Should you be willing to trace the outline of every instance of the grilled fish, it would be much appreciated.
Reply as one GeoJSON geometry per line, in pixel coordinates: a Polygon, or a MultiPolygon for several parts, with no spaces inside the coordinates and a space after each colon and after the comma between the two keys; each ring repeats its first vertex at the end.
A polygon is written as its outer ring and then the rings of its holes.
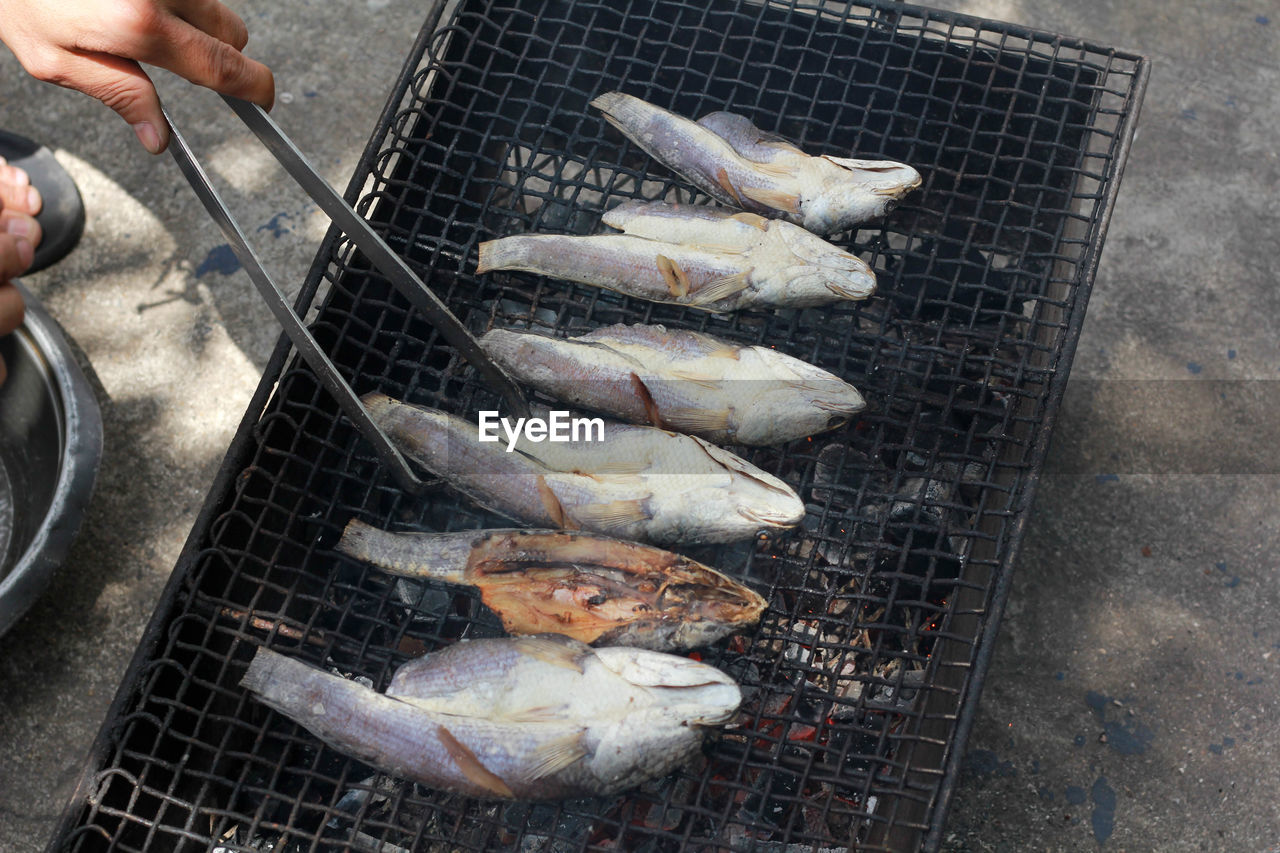
{"type": "Polygon", "coordinates": [[[833,234],[887,213],[906,193],[920,185],[922,177],[913,167],[897,162],[808,155],[786,139],[759,129],[743,116],[725,112],[714,112],[695,122],[618,91],[598,96],[591,104],[602,111],[606,119],[642,149],[721,203],[773,218],[782,218],[819,234],[833,234]]]}
{"type": "Polygon", "coordinates": [[[400,402],[379,393],[364,396],[365,407],[401,450],[424,467],[447,480],[479,504],[518,521],[542,527],[589,530],[611,536],[663,545],[724,543],[752,538],[760,529],[794,527],[804,516],[804,504],[786,483],[726,451],[697,438],[650,427],[604,422],[601,441],[533,442],[524,433],[509,452],[500,444],[479,441],[477,425],[443,412],[400,402]]]}
{"type": "Polygon", "coordinates": [[[866,298],[875,290],[875,275],[864,261],[791,223],[705,206],[671,205],[660,202],[627,202],[605,213],[603,222],[625,233],[583,236],[548,234],[515,235],[480,244],[477,271],[522,270],[601,287],[648,300],[722,312],[757,306],[805,307],[866,298]]]}
{"type": "Polygon", "coordinates": [[[756,623],[767,603],[756,592],[693,560],[657,548],[581,532],[502,529],[451,533],[391,533],[353,519],[347,526],[336,549],[401,576],[440,580],[477,587],[485,604],[500,617],[507,632],[515,634],[559,633],[587,643],[630,646],[661,651],[678,651],[704,646],[756,623]]]}
{"type": "Polygon", "coordinates": [[[736,345],[702,333],[641,325],[616,325],[566,340],[535,333],[493,329],[479,339],[486,352],[517,379],[561,400],[625,420],[694,434],[712,441],[757,445],[783,443],[842,425],[866,405],[858,391],[835,375],[803,361],[765,347],[736,345]]]}
{"type": "Polygon", "coordinates": [[[447,791],[480,797],[537,800],[613,794],[674,770],[698,754],[706,729],[730,721],[742,699],[737,683],[716,669],[685,658],[632,648],[595,649],[568,638],[548,636],[478,640],[460,643],[406,663],[396,673],[384,694],[267,649],[259,647],[241,683],[264,703],[298,723],[332,747],[390,774],[447,791]]]}

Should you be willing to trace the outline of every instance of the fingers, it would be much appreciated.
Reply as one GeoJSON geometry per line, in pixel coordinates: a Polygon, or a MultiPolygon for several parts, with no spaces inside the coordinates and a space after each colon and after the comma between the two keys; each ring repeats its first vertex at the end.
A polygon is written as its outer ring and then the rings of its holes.
{"type": "Polygon", "coordinates": [[[59,72],[47,81],[76,89],[101,101],[122,117],[134,130],[139,140],[151,154],[160,154],[168,144],[169,130],[163,115],[159,98],[150,79],[136,62],[103,53],[67,53],[60,64],[59,72]]]}
{"type": "Polygon", "coordinates": [[[242,51],[248,40],[248,30],[242,19],[227,7],[216,0],[167,0],[166,5],[172,14],[212,37],[229,45],[238,51],[242,51]]]}
{"type": "Polygon", "coordinates": [[[12,283],[7,281],[0,284],[0,337],[12,332],[21,325],[24,315],[24,303],[21,295],[12,283]]]}
{"type": "Polygon", "coordinates": [[[5,233],[0,233],[0,287],[7,285],[10,280],[19,276],[29,267],[34,257],[34,246],[28,239],[5,233]]]}
{"type": "Polygon", "coordinates": [[[38,190],[30,185],[30,178],[24,170],[8,164],[4,157],[0,157],[0,210],[9,209],[32,216],[38,214],[42,207],[42,199],[38,190]]]}
{"type": "Polygon", "coordinates": [[[169,131],[154,87],[139,63],[159,66],[197,84],[268,107],[274,102],[274,80],[268,67],[241,54],[249,34],[242,20],[218,0],[62,0],[57,4],[33,2],[19,7],[20,14],[4,15],[7,0],[0,0],[0,35],[33,77],[81,91],[105,102],[132,126],[140,141],[151,153],[160,153],[168,144],[169,131]]]}
{"type": "Polygon", "coordinates": [[[38,246],[42,239],[42,230],[37,220],[26,214],[11,210],[5,210],[0,213],[0,233],[7,234],[15,238],[21,238],[29,242],[32,247],[38,246]]]}
{"type": "Polygon", "coordinates": [[[269,109],[274,101],[274,77],[265,65],[247,57],[232,45],[211,35],[183,20],[173,19],[164,25],[167,32],[155,42],[151,55],[139,57],[142,61],[162,67],[192,82],[224,94],[248,100],[269,109]]]}
{"type": "Polygon", "coordinates": [[[42,200],[38,191],[32,186],[23,186],[6,183],[0,180],[0,208],[20,211],[29,215],[38,213],[42,205],[42,200]]]}
{"type": "Polygon", "coordinates": [[[134,59],[164,68],[192,82],[225,94],[251,101],[269,109],[274,100],[274,80],[269,68],[239,52],[248,39],[247,30],[240,18],[216,0],[169,0],[166,9],[172,14],[160,14],[148,19],[148,34],[134,59]]]}
{"type": "MultiPolygon", "coordinates": [[[[24,314],[24,306],[22,298],[16,287],[0,275],[0,336],[7,335],[16,329],[22,322],[24,314]]],[[[0,386],[7,379],[7,368],[2,357],[0,359],[0,386]]],[[[4,254],[4,236],[0,234],[0,260],[4,254]]]]}

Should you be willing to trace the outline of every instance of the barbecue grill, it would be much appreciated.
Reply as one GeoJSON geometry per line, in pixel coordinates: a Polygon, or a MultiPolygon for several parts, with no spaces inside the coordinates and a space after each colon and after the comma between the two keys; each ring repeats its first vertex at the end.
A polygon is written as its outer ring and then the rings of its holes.
{"type": "MultiPolygon", "coordinates": [[[[847,378],[869,399],[868,411],[844,429],[743,455],[796,488],[809,509],[801,529],[742,544],[687,552],[755,586],[770,603],[758,629],[700,653],[742,683],[741,718],[686,769],[619,797],[536,804],[473,800],[398,781],[329,749],[302,728],[254,701],[237,684],[259,644],[383,687],[402,662],[445,643],[502,632],[475,594],[442,585],[409,585],[333,552],[334,541],[352,516],[391,529],[459,530],[507,525],[434,480],[418,495],[406,493],[282,338],[120,689],[50,849],[61,850],[668,850],[801,851],[936,848],[1071,360],[1148,73],[1144,58],[1061,36],[898,4],[512,2],[460,0],[428,16],[346,195],[473,333],[498,325],[571,335],[616,322],[659,323],[780,349],[847,378]],[[832,308],[714,315],[521,273],[473,274],[478,242],[522,231],[595,233],[603,211],[627,197],[706,202],[611,128],[586,105],[596,94],[618,88],[689,117],[728,108],[814,152],[901,160],[918,168],[925,183],[885,220],[834,238],[871,262],[881,283],[876,298],[832,308]]],[[[341,234],[328,234],[298,300],[321,344],[351,385],[470,416],[500,406],[475,373],[341,234]]]]}

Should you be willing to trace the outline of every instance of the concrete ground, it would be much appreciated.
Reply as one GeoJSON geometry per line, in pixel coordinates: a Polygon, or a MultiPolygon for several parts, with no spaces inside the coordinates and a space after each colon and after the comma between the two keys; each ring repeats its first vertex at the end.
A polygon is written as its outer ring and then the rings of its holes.
{"type": "MultiPolygon", "coordinates": [[[[954,0],[941,6],[1092,39],[1147,54],[1155,62],[1151,84],[1097,280],[1053,450],[1031,521],[944,839],[944,850],[1270,851],[1280,849],[1280,563],[1280,470],[1270,441],[1271,389],[1280,360],[1274,254],[1280,219],[1280,6],[1265,0],[1229,0],[1215,4],[1153,0],[954,0]]],[[[42,851],[279,332],[242,272],[227,274],[216,247],[225,242],[170,160],[146,155],[123,124],[98,103],[27,79],[11,56],[0,51],[0,127],[46,142],[79,182],[90,215],[84,242],[64,263],[25,280],[80,346],[95,377],[105,417],[105,456],[95,499],[70,559],[40,603],[0,643],[0,852],[42,851]]],[[[274,115],[333,183],[344,186],[425,12],[424,4],[400,0],[346,3],[250,0],[231,3],[250,25],[252,54],[275,69],[280,101],[274,115]]],[[[326,224],[215,98],[165,77],[161,92],[282,282],[300,282],[326,224]]]]}

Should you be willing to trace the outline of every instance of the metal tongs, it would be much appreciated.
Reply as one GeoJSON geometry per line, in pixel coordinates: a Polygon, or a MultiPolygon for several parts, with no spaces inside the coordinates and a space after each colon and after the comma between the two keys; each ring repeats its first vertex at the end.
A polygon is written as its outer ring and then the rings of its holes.
{"type": "MultiPolygon", "coordinates": [[[[518,416],[528,415],[528,404],[516,383],[484,353],[474,336],[369,225],[315,169],[266,112],[255,104],[224,95],[223,99],[302,188],[405,298],[433,323],[447,343],[454,347],[518,416]]],[[[222,230],[234,252],[303,359],[307,362],[320,382],[373,447],[382,463],[388,466],[403,490],[416,494],[425,486],[384,431],[376,424],[352,388],[314,338],[264,267],[173,121],[166,113],[172,132],[170,151],[201,201],[222,230]]]]}

